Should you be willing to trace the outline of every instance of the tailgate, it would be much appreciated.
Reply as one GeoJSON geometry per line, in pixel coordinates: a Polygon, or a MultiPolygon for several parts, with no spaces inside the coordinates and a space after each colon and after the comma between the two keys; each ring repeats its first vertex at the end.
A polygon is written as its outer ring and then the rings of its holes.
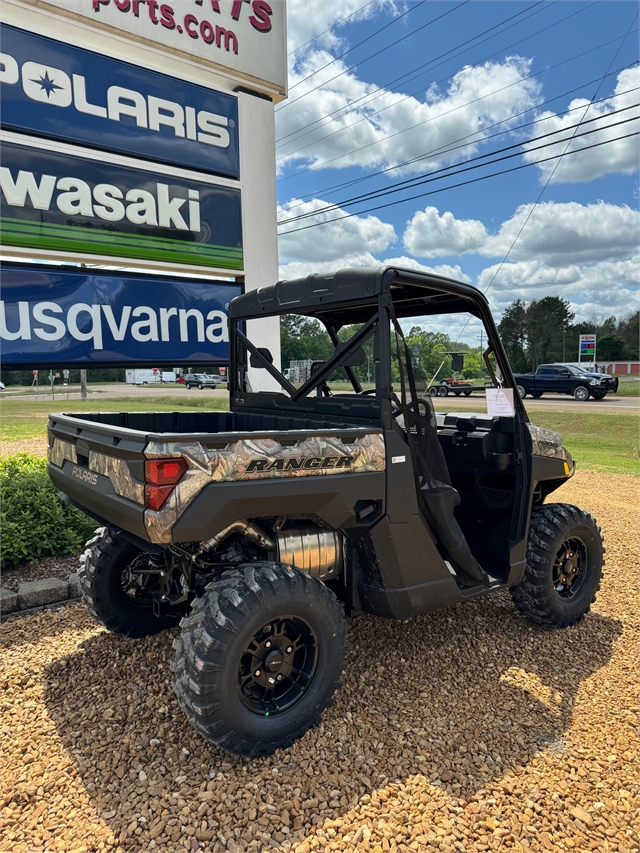
{"type": "Polygon", "coordinates": [[[144,519],[144,451],[148,441],[148,434],[137,430],[118,427],[61,414],[51,414],[48,423],[49,451],[48,473],[55,486],[75,503],[97,517],[148,540],[144,519]]]}

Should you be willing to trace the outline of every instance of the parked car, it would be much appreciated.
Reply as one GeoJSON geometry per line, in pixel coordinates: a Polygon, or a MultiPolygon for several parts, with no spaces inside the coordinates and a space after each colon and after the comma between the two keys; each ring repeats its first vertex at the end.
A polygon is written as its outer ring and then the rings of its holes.
{"type": "Polygon", "coordinates": [[[519,395],[523,398],[530,394],[535,398],[539,398],[545,393],[557,393],[571,395],[577,400],[586,401],[591,397],[595,400],[602,400],[608,392],[616,393],[618,386],[618,379],[607,374],[593,373],[575,366],[558,364],[539,365],[535,373],[519,374],[514,374],[519,395]]]}
{"type": "Polygon", "coordinates": [[[213,388],[225,381],[218,375],[196,374],[187,374],[184,378],[184,384],[189,389],[196,387],[200,389],[207,388],[213,388]]]}

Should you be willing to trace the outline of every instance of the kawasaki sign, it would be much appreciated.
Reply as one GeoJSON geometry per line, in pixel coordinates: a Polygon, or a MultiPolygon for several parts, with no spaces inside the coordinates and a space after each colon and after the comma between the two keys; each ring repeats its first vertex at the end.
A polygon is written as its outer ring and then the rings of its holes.
{"type": "Polygon", "coordinates": [[[1,220],[4,242],[15,247],[61,251],[210,267],[227,270],[241,270],[243,265],[240,190],[204,179],[196,180],[179,177],[145,164],[137,168],[59,151],[46,151],[23,144],[5,142],[0,170],[1,220]]]}
{"type": "Polygon", "coordinates": [[[233,178],[239,178],[238,113],[237,98],[233,95],[211,90],[3,24],[0,60],[1,125],[6,128],[164,162],[233,178]]]}
{"type": "Polygon", "coordinates": [[[229,345],[227,311],[229,301],[242,291],[238,284],[149,276],[7,264],[2,266],[3,297],[0,303],[0,338],[4,368],[43,365],[70,366],[120,364],[151,364],[161,366],[184,362],[194,365],[229,361],[229,345]]]}

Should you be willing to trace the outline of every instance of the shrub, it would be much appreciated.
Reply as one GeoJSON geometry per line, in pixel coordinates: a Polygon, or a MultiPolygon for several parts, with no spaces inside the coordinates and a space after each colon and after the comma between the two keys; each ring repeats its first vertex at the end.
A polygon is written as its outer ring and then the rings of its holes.
{"type": "Polygon", "coordinates": [[[76,551],[97,526],[95,522],[57,497],[56,490],[46,472],[46,459],[27,453],[19,453],[0,459],[0,487],[2,539],[1,566],[4,569],[26,561],[31,562],[42,556],[67,554],[76,551]]]}

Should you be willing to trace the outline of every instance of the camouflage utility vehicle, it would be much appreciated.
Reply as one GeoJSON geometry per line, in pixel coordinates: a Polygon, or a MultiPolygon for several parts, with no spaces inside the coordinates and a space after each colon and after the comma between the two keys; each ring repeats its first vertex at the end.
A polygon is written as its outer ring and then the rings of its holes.
{"type": "Polygon", "coordinates": [[[314,275],[249,292],[230,302],[230,412],[51,414],[49,422],[49,474],[63,496],[101,524],[82,559],[82,598],[94,618],[113,632],[137,638],[180,624],[171,667],[178,700],[196,730],[231,753],[259,756],[290,744],[318,721],[339,684],[348,653],[346,617],[364,613],[399,621],[509,587],[517,609],[535,622],[555,628],[574,624],[588,611],[602,577],[603,545],[597,521],[575,506],[544,501],[574,473],[574,463],[557,434],[530,425],[485,298],[473,287],[427,273],[385,268],[314,275]],[[405,344],[403,329],[443,322],[453,335],[465,316],[489,337],[484,360],[493,385],[513,394],[513,408],[503,414],[435,413],[430,396],[417,390],[415,356],[405,344]],[[315,364],[310,378],[297,388],[274,366],[271,353],[247,338],[247,320],[293,313],[323,323],[335,349],[329,360],[315,364]],[[375,368],[375,388],[363,390],[353,369],[365,360],[365,348],[375,368]],[[276,390],[254,392],[248,379],[269,374],[276,390]]]}

